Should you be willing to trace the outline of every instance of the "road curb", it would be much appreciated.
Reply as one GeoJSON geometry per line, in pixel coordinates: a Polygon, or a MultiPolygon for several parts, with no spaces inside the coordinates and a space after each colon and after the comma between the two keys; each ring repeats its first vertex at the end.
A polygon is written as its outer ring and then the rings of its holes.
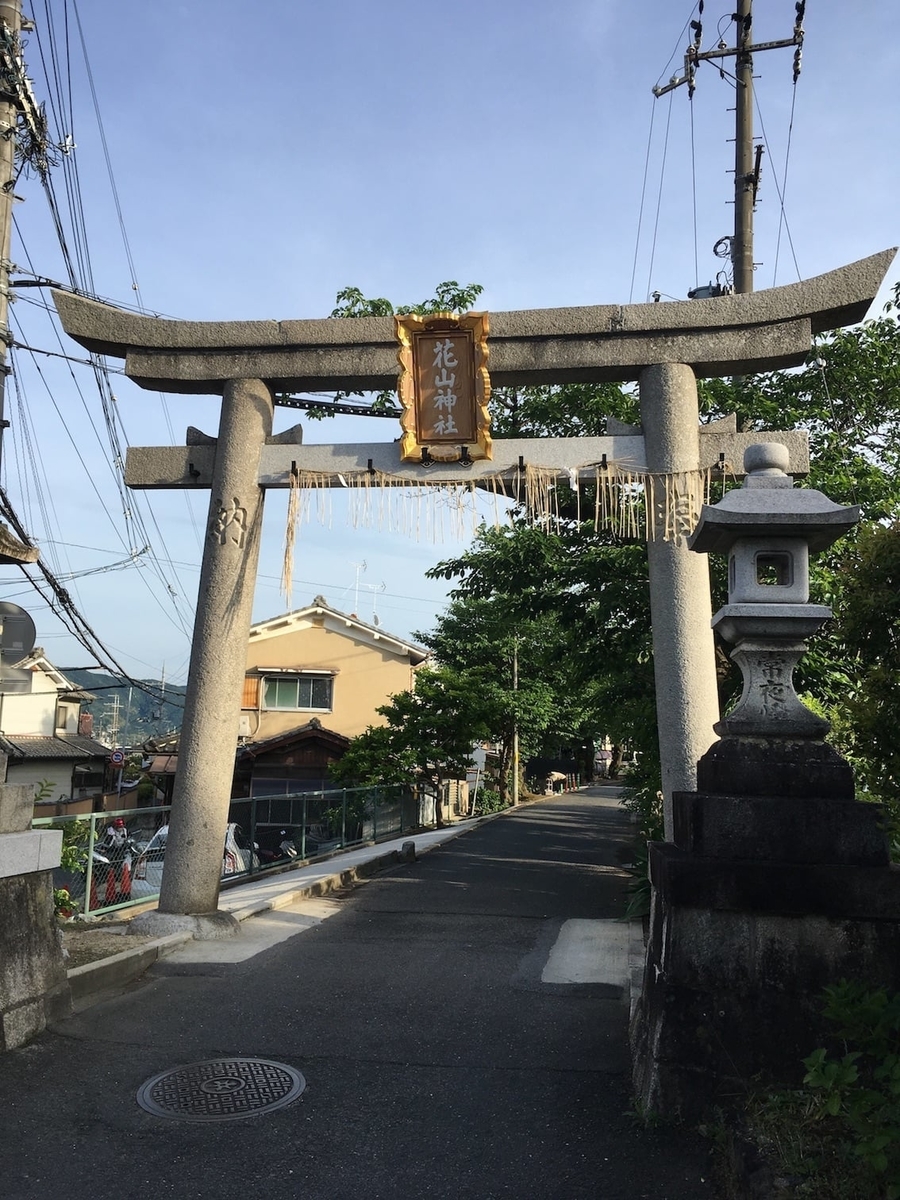
{"type": "Polygon", "coordinates": [[[309,884],[281,893],[270,899],[260,900],[239,909],[230,910],[232,915],[241,922],[254,916],[287,907],[293,903],[303,899],[324,896],[377,874],[391,866],[404,861],[398,852],[392,851],[309,884]]]}
{"type": "Polygon", "coordinates": [[[73,1004],[81,1004],[93,994],[126,985],[144,973],[152,964],[192,938],[191,933],[174,933],[69,970],[67,976],[73,1004]]]}
{"type": "MultiPolygon", "coordinates": [[[[128,985],[142,975],[157,961],[192,939],[192,933],[180,932],[163,936],[138,946],[69,970],[67,974],[73,1003],[84,1007],[91,996],[128,985]]],[[[239,923],[262,914],[287,907],[300,900],[325,896],[368,879],[395,865],[408,861],[398,850],[392,850],[313,882],[290,889],[270,898],[258,900],[236,909],[226,909],[239,923]]],[[[548,797],[535,797],[513,808],[508,808],[476,818],[439,841],[424,845],[417,843],[416,834],[411,834],[408,839],[416,845],[416,858],[440,847],[487,822],[519,811],[527,803],[533,803],[548,797]]]]}

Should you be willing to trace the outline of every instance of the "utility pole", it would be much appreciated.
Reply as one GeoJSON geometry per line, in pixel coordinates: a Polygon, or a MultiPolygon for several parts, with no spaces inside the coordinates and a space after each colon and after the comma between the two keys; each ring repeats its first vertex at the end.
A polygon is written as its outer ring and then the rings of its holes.
{"type": "MultiPolygon", "coordinates": [[[[689,97],[693,99],[698,66],[705,60],[735,58],[735,106],[734,231],[731,238],[730,255],[733,272],[733,289],[737,294],[753,291],[753,217],[760,180],[762,145],[754,147],[753,122],[753,53],[794,46],[793,79],[795,85],[800,72],[804,33],[802,25],[805,12],[805,0],[795,2],[795,22],[792,38],[754,44],[752,40],[752,0],[737,0],[737,10],[732,17],[736,26],[735,46],[729,48],[723,40],[713,50],[701,51],[702,23],[700,19],[690,22],[694,37],[685,54],[683,75],[671,79],[668,84],[651,89],[657,98],[684,84],[688,86],[689,97]]],[[[698,18],[702,18],[704,3],[700,0],[698,18]]],[[[719,69],[724,78],[725,70],[720,60],[719,69]]]]}
{"type": "Polygon", "coordinates": [[[130,739],[130,723],[133,691],[133,687],[129,686],[128,691],[127,704],[123,732],[123,745],[128,746],[131,744],[130,739]]]}
{"type": "MultiPolygon", "coordinates": [[[[36,154],[43,157],[37,165],[46,169],[47,136],[45,117],[36,102],[25,71],[20,39],[22,27],[21,0],[0,0],[0,452],[4,430],[9,424],[5,417],[5,384],[10,371],[7,359],[12,339],[9,322],[12,227],[12,211],[15,200],[17,134],[20,122],[27,136],[26,153],[33,162],[36,154]]],[[[19,564],[36,561],[39,556],[37,548],[25,545],[12,536],[4,524],[0,523],[0,564],[19,564]]]]}
{"type": "Polygon", "coordinates": [[[111,723],[110,739],[114,748],[118,748],[119,723],[120,711],[120,699],[117,693],[112,696],[112,705],[113,711],[110,719],[111,723]]]}
{"type": "Polygon", "coordinates": [[[9,307],[14,190],[16,178],[16,138],[18,115],[21,13],[21,0],[0,0],[0,107],[0,450],[2,446],[3,432],[8,425],[5,416],[5,382],[10,370],[7,362],[8,350],[12,340],[9,324],[9,307]]]}
{"type": "Polygon", "coordinates": [[[519,725],[517,708],[518,702],[518,635],[514,633],[513,646],[512,669],[512,686],[515,709],[513,714],[512,761],[512,803],[515,807],[519,801],[519,775],[520,771],[519,736],[519,725]]]}
{"type": "Polygon", "coordinates": [[[753,291],[753,216],[759,182],[760,154],[756,154],[756,163],[754,168],[753,119],[753,62],[751,46],[752,0],[739,0],[735,16],[737,49],[735,77],[735,216],[732,246],[733,283],[736,294],[753,291]]]}

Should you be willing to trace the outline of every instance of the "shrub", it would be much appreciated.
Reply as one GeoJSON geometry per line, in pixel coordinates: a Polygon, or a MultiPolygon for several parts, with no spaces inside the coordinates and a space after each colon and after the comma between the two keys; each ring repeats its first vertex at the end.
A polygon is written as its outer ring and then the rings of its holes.
{"type": "Polygon", "coordinates": [[[649,877],[648,842],[664,839],[663,801],[657,763],[640,759],[638,763],[630,767],[626,778],[622,804],[632,814],[636,827],[631,864],[628,869],[633,877],[629,884],[625,915],[626,919],[642,917],[650,912],[651,888],[649,877]]]}
{"type": "Polygon", "coordinates": [[[508,807],[507,803],[496,789],[482,787],[477,793],[473,810],[473,815],[484,815],[502,810],[508,807]]]}
{"type": "Polygon", "coordinates": [[[840,1048],[819,1048],[802,1060],[806,1070],[802,1087],[752,1100],[748,1113],[750,1127],[764,1149],[778,1158],[778,1167],[797,1181],[793,1196],[829,1200],[900,1200],[900,996],[845,980],[825,989],[824,1016],[835,1028],[840,1048]]]}

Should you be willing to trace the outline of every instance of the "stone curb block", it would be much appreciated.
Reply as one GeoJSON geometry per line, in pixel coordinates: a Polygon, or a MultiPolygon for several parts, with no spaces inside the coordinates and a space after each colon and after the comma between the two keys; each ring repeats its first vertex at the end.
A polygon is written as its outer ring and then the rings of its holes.
{"type": "MultiPolygon", "coordinates": [[[[92,994],[129,983],[140,976],[154,963],[192,938],[191,933],[175,933],[70,970],[67,974],[73,1002],[78,1003],[92,994]]],[[[272,900],[262,900],[233,912],[233,916],[240,922],[266,912],[286,907],[301,899],[324,895],[378,873],[401,860],[395,850],[311,884],[280,895],[272,900]]]]}
{"type": "Polygon", "coordinates": [[[191,933],[175,933],[142,945],[69,970],[67,976],[73,1002],[79,1002],[94,993],[126,984],[139,977],[156,961],[191,939],[191,933]]]}

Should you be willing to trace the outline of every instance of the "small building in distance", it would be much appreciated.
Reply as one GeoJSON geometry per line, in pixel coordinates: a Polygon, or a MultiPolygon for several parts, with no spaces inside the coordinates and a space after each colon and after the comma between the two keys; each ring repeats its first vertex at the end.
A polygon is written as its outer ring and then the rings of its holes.
{"type": "Polygon", "coordinates": [[[73,683],[47,659],[42,648],[37,647],[0,677],[0,753],[6,756],[6,783],[33,787],[37,797],[35,816],[53,816],[101,809],[110,749],[92,737],[92,715],[84,709],[95,697],[73,683]]]}
{"type": "Polygon", "coordinates": [[[329,788],[328,767],[342,755],[351,738],[384,721],[376,710],[395,694],[413,688],[415,671],[427,658],[428,650],[332,607],[319,595],[311,605],[253,625],[250,632],[233,796],[268,795],[329,788]]]}

